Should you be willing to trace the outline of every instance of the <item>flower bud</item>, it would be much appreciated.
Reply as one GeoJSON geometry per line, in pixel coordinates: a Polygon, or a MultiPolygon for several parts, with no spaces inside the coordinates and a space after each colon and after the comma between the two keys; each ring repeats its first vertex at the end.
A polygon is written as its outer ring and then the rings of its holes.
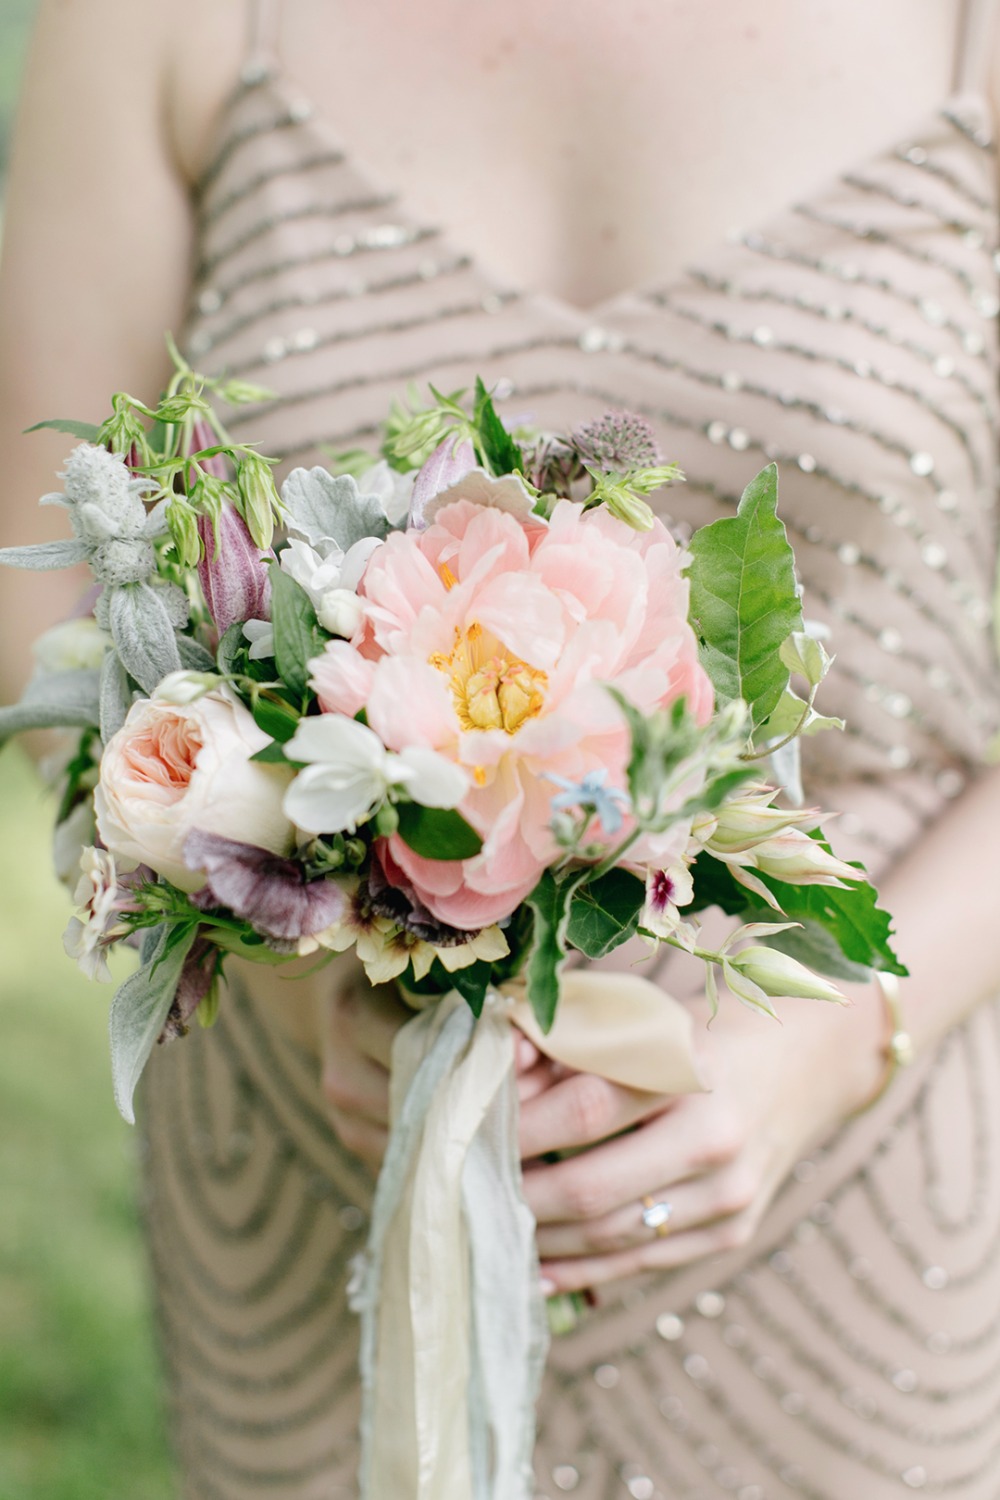
{"type": "MultiPolygon", "coordinates": [[[[189,449],[190,453],[194,454],[219,445],[219,441],[209,422],[203,417],[198,417],[192,425],[189,449]]],[[[199,460],[198,466],[202,473],[212,475],[219,479],[226,480],[229,476],[229,470],[224,454],[215,454],[199,460]]]]}
{"type": "Polygon", "coordinates": [[[216,527],[207,516],[198,516],[197,527],[202,545],[202,555],[197,567],[199,580],[210,615],[221,635],[234,623],[254,619],[268,620],[270,616],[270,582],[268,565],[261,550],[256,546],[244,521],[233,507],[223,503],[216,527]]]}
{"type": "Polygon", "coordinates": [[[323,594],[317,609],[317,618],[320,625],[334,635],[348,639],[352,638],[359,628],[364,617],[364,609],[362,601],[354,590],[339,587],[328,590],[323,594]]]}
{"type": "Polygon", "coordinates": [[[798,997],[846,1003],[845,998],[836,987],[793,958],[768,945],[753,945],[728,958],[729,964],[771,997],[798,997]]]}
{"type": "Polygon", "coordinates": [[[596,503],[603,503],[608,512],[636,531],[647,531],[652,529],[654,522],[654,514],[648,503],[632,491],[626,483],[601,480],[595,488],[593,498],[596,503]]]}
{"type": "Polygon", "coordinates": [[[237,378],[221,383],[217,388],[217,395],[225,402],[231,405],[240,405],[260,403],[275,399],[275,391],[237,378]]]}
{"type": "Polygon", "coordinates": [[[180,564],[184,567],[196,567],[201,555],[201,543],[198,530],[196,513],[190,504],[181,495],[173,495],[166,508],[167,522],[180,564]]]}
{"type": "Polygon", "coordinates": [[[239,463],[237,473],[237,484],[240,497],[240,508],[250,534],[257,546],[265,550],[270,548],[273,538],[275,518],[282,517],[282,504],[274,483],[270,465],[256,453],[246,452],[239,463]]]}
{"type": "Polygon", "coordinates": [[[216,674],[209,672],[198,672],[189,670],[170,673],[161,681],[156,690],[157,699],[179,707],[187,706],[222,685],[222,679],[216,674]]]}

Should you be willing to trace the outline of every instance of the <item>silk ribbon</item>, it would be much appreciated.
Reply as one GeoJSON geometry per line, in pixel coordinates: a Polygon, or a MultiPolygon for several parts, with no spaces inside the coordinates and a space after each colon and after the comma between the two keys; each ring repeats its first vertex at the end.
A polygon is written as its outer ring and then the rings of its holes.
{"type": "Polygon", "coordinates": [[[551,1032],[542,1034],[518,983],[491,994],[478,1021],[456,993],[417,1015],[396,1037],[392,1063],[390,1140],[375,1194],[368,1247],[355,1268],[351,1305],[361,1314],[362,1434],[362,1500],[529,1500],[534,1493],[531,1467],[535,1407],[548,1341],[544,1299],[540,1293],[533,1218],[523,1198],[517,1137],[518,1108],[512,1028],[515,1024],[550,1058],[632,1088],[660,1094],[690,1093],[703,1088],[693,1056],[691,1019],[686,1009],[652,983],[632,974],[574,969],[563,974],[558,1015],[551,1032]]]}

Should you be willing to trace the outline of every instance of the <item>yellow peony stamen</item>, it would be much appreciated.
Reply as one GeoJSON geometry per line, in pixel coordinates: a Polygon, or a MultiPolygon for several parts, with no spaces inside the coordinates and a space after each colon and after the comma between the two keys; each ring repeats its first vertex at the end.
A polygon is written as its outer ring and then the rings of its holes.
{"type": "Polygon", "coordinates": [[[456,585],[458,580],[450,568],[447,563],[442,563],[439,568],[439,572],[446,589],[449,593],[456,585]]]}
{"type": "MultiPolygon", "coordinates": [[[[514,656],[477,622],[472,622],[464,632],[456,630],[455,644],[450,654],[436,653],[429,658],[431,665],[448,674],[459,722],[464,730],[484,730],[501,729],[512,735],[528,720],[542,711],[547,680],[545,672],[514,656]]],[[[483,769],[478,767],[474,779],[482,786],[478,773],[483,769]]]]}

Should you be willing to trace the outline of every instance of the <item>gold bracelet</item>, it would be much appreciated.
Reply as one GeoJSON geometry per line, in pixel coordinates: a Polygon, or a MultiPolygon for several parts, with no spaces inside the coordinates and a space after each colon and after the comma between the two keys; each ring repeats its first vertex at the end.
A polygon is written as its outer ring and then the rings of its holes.
{"type": "Polygon", "coordinates": [[[905,1027],[900,999],[899,982],[895,974],[877,970],[874,976],[882,1001],[888,1032],[882,1048],[885,1064],[883,1074],[872,1095],[854,1111],[852,1117],[860,1115],[871,1109],[885,1094],[899,1069],[910,1065],[914,1060],[914,1048],[911,1036],[905,1027]]]}

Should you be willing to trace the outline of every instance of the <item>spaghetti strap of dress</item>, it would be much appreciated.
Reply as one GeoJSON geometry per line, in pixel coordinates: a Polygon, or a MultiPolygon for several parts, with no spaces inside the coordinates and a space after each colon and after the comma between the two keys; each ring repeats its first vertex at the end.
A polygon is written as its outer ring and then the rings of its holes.
{"type": "Polygon", "coordinates": [[[963,0],[960,19],[955,58],[954,90],[959,94],[986,92],[989,76],[991,59],[996,41],[997,0],[963,0]]]}
{"type": "Polygon", "coordinates": [[[279,50],[278,46],[282,7],[282,0],[247,0],[247,48],[244,72],[254,74],[273,71],[278,61],[279,50]]]}

